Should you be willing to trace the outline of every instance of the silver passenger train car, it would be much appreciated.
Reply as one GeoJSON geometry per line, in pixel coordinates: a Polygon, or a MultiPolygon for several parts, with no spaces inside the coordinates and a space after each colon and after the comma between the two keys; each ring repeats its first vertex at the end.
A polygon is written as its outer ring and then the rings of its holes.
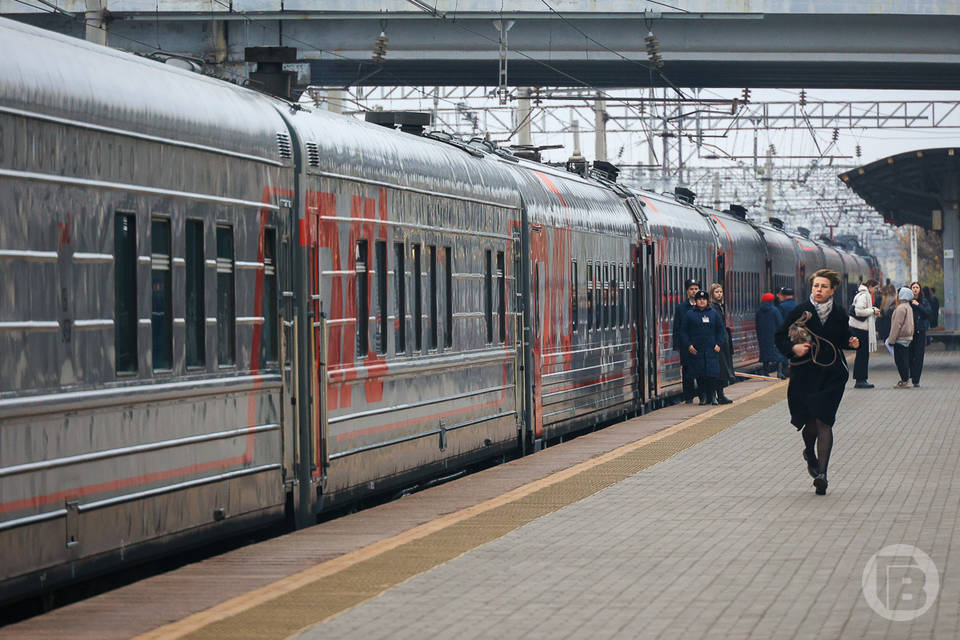
{"type": "Polygon", "coordinates": [[[754,312],[763,291],[790,284],[801,294],[804,279],[822,265],[838,264],[851,285],[867,276],[868,259],[744,218],[743,213],[710,211],[680,197],[630,189],[609,180],[516,158],[485,143],[409,134],[323,112],[314,112],[238,87],[6,20],[0,20],[0,360],[0,599],[7,602],[155,555],[286,519],[306,527],[320,512],[375,493],[393,492],[494,458],[530,452],[566,436],[656,407],[680,391],[679,367],[669,331],[685,277],[725,285],[739,368],[756,363],[754,312]]]}

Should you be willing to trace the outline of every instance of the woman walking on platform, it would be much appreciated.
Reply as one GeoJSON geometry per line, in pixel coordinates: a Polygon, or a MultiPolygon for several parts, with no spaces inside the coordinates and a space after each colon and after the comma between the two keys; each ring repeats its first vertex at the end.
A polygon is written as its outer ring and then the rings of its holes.
{"type": "Polygon", "coordinates": [[[899,290],[898,297],[898,302],[891,316],[891,328],[886,342],[893,350],[894,359],[901,380],[894,387],[900,389],[909,388],[910,366],[910,360],[909,349],[914,335],[914,322],[910,304],[913,299],[913,295],[910,289],[904,287],[899,290]]]}
{"type": "Polygon", "coordinates": [[[834,303],[833,296],[840,281],[839,275],[834,271],[822,268],[813,274],[810,299],[799,304],[789,313],[775,336],[776,344],[781,353],[791,358],[791,374],[788,389],[788,402],[792,424],[801,432],[805,445],[803,455],[818,495],[825,495],[828,484],[827,471],[833,440],[832,430],[849,375],[842,348],[859,348],[859,340],[850,333],[849,320],[845,310],[834,303]]]}
{"type": "Polygon", "coordinates": [[[860,344],[857,350],[854,369],[855,388],[862,389],[875,388],[868,381],[869,354],[876,350],[877,344],[876,318],[880,309],[874,306],[873,299],[879,284],[876,280],[870,279],[860,285],[853,301],[854,313],[849,319],[852,334],[858,338],[860,344]]]}
{"type": "Polygon", "coordinates": [[[911,303],[914,322],[914,333],[909,349],[909,363],[910,375],[914,387],[918,388],[923,366],[926,343],[926,334],[930,327],[930,319],[932,315],[932,310],[919,282],[913,281],[910,286],[914,299],[911,303]]]}

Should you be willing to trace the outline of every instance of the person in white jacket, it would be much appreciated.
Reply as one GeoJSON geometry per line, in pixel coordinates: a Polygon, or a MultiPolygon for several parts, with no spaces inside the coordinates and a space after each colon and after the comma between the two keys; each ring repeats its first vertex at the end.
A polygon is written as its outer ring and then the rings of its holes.
{"type": "Polygon", "coordinates": [[[872,278],[860,284],[853,302],[853,313],[849,318],[849,324],[852,334],[858,338],[859,344],[856,353],[853,375],[855,382],[854,388],[863,389],[874,388],[874,385],[868,382],[868,376],[869,354],[877,349],[876,319],[880,314],[880,310],[874,306],[873,299],[880,284],[872,278]]]}

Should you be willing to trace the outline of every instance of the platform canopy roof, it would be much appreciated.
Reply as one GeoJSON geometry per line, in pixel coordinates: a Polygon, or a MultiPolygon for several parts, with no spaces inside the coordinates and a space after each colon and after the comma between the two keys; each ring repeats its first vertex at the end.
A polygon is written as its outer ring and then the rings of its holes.
{"type": "Polygon", "coordinates": [[[960,180],[960,148],[938,148],[912,151],[891,156],[843,173],[838,177],[865,201],[883,215],[886,222],[893,225],[914,224],[929,230],[935,228],[936,213],[946,208],[957,206],[956,197],[960,180]]]}

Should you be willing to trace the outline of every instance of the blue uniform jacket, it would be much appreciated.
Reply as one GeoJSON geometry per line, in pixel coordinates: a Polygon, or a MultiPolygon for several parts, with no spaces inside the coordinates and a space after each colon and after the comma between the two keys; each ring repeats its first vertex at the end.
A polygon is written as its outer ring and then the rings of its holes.
{"type": "Polygon", "coordinates": [[[698,377],[702,376],[719,377],[720,373],[719,364],[719,354],[714,350],[714,346],[722,346],[726,338],[725,328],[719,315],[716,310],[708,306],[702,310],[695,307],[687,311],[680,325],[680,333],[679,342],[682,352],[686,354],[688,369],[691,376],[698,377]],[[697,351],[697,355],[690,355],[688,348],[692,344],[697,351]]]}

